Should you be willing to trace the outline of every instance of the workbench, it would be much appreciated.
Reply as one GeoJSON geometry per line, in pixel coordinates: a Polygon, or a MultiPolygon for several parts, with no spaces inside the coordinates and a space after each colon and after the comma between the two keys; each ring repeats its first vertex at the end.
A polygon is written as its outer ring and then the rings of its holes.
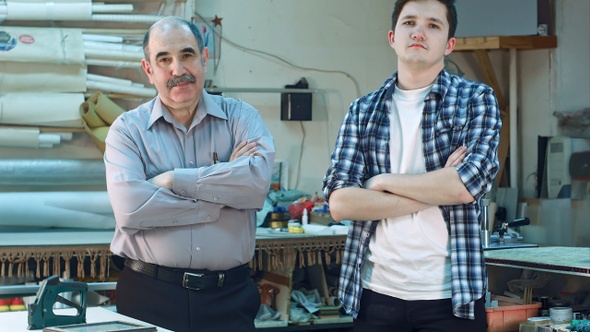
{"type": "Polygon", "coordinates": [[[505,267],[519,268],[577,276],[590,277],[590,247],[570,247],[549,246],[545,247],[525,248],[503,249],[483,252],[487,265],[505,267]]]}
{"type": "MultiPolygon", "coordinates": [[[[0,232],[0,277],[25,277],[34,269],[37,278],[43,278],[53,275],[74,275],[70,270],[70,261],[75,258],[77,262],[77,278],[89,277],[103,282],[109,278],[110,253],[110,245],[113,235],[113,230],[104,231],[86,230],[52,229],[45,229],[32,231],[8,231],[0,232]],[[86,275],[84,265],[90,263],[90,275],[86,275]],[[37,266],[29,266],[33,260],[37,266]]],[[[289,269],[297,266],[302,268],[306,264],[312,265],[318,262],[339,263],[343,253],[346,236],[341,230],[339,234],[290,234],[286,232],[257,232],[256,243],[256,252],[250,264],[253,269],[262,270],[289,269]]]]}
{"type": "MultiPolygon", "coordinates": [[[[103,307],[88,307],[86,314],[86,323],[95,323],[115,321],[120,321],[145,325],[152,325],[118,313],[103,307]]],[[[3,331],[18,332],[32,331],[27,329],[28,325],[28,311],[9,311],[9,312],[0,312],[0,321],[2,321],[2,327],[3,331]]],[[[69,309],[57,309],[55,314],[63,315],[70,314],[60,312],[60,310],[65,312],[69,309]]],[[[156,326],[158,332],[172,332],[172,331],[156,326]]],[[[35,331],[41,331],[40,329],[35,331]]]]}

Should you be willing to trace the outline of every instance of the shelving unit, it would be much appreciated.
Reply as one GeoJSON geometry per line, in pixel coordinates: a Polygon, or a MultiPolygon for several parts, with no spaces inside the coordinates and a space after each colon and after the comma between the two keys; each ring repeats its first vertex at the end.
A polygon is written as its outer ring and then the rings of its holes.
{"type": "Polygon", "coordinates": [[[521,50],[548,49],[557,47],[557,36],[491,36],[489,37],[474,37],[456,38],[455,52],[472,52],[476,55],[479,65],[483,71],[486,78],[486,82],[496,93],[503,123],[498,154],[500,169],[495,181],[497,187],[503,186],[518,187],[517,180],[518,144],[516,131],[518,126],[516,112],[518,103],[516,51],[521,50]],[[489,57],[489,52],[494,50],[508,50],[510,54],[510,74],[509,85],[510,93],[509,104],[504,96],[489,57]],[[510,172],[511,176],[509,184],[504,175],[505,162],[510,152],[510,172]]]}

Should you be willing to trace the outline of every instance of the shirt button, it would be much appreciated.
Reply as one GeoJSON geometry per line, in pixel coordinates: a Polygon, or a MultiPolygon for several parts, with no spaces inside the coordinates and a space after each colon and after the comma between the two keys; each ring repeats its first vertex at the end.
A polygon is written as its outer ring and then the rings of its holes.
{"type": "Polygon", "coordinates": [[[207,220],[211,220],[211,217],[209,216],[208,215],[207,220]]]}
{"type": "Polygon", "coordinates": [[[181,194],[184,195],[186,194],[186,191],[182,190],[184,191],[181,191],[181,194]]]}
{"type": "Polygon", "coordinates": [[[176,224],[178,221],[177,220],[173,220],[172,223],[176,224]]]}
{"type": "Polygon", "coordinates": [[[195,164],[194,163],[193,161],[189,161],[189,165],[191,166],[195,164]]]}
{"type": "Polygon", "coordinates": [[[213,198],[214,201],[217,201],[218,199],[217,195],[216,197],[215,195],[213,198]]]}
{"type": "Polygon", "coordinates": [[[194,248],[198,251],[202,248],[199,247],[194,248]]]}

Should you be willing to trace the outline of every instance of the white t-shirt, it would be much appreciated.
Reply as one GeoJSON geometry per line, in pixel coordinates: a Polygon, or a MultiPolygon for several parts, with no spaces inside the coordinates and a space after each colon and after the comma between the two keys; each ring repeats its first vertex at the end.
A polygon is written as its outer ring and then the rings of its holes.
{"type": "MultiPolygon", "coordinates": [[[[378,224],[369,246],[368,255],[362,269],[363,286],[376,292],[405,300],[430,300],[451,298],[450,248],[449,244],[450,238],[440,209],[436,205],[416,213],[399,217],[383,219],[378,224]]],[[[431,90],[432,86],[414,90],[402,90],[396,87],[390,109],[390,153],[392,173],[415,174],[426,172],[420,126],[425,97],[431,90]]]]}

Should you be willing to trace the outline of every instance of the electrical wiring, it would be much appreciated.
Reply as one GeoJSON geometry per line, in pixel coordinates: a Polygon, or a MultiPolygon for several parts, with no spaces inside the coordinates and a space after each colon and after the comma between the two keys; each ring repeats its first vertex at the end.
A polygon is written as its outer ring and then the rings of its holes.
{"type": "MultiPolygon", "coordinates": [[[[340,74],[345,76],[350,79],[354,86],[357,96],[360,97],[361,95],[360,88],[358,83],[356,79],[350,74],[344,71],[338,70],[332,70],[317,68],[300,66],[279,56],[265,51],[249,48],[238,44],[232,41],[225,37],[219,32],[201,15],[195,11],[194,14],[201,20],[211,29],[224,41],[229,44],[243,51],[251,53],[258,55],[262,55],[278,61],[291,67],[301,70],[335,74],[340,74]]],[[[222,45],[217,45],[220,53],[221,48],[219,47],[222,45]]]]}

